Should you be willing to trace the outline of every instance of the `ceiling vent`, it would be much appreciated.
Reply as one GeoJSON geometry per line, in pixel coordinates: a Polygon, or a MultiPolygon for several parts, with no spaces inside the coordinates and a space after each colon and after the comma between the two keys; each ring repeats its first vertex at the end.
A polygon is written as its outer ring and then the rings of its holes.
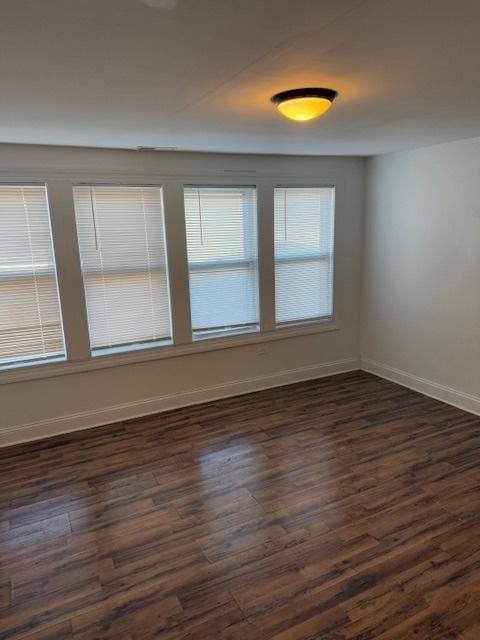
{"type": "Polygon", "coordinates": [[[137,146],[136,149],[138,151],[177,151],[179,148],[174,146],[168,147],[144,146],[137,146]]]}

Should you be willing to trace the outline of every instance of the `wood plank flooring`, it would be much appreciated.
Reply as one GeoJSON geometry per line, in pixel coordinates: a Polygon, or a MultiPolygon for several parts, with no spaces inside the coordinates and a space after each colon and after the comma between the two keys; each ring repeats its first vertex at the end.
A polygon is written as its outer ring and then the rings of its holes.
{"type": "Polygon", "coordinates": [[[362,372],[354,372],[202,405],[0,451],[0,638],[39,640],[210,640],[401,640],[480,639],[480,418],[362,372]]]}

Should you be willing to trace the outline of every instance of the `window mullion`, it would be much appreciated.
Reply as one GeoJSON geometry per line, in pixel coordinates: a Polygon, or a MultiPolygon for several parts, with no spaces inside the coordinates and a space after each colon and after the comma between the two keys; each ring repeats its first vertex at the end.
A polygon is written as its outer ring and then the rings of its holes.
{"type": "Polygon", "coordinates": [[[189,279],[184,206],[183,184],[178,181],[166,181],[163,186],[163,195],[166,241],[168,261],[169,284],[173,340],[174,344],[188,344],[192,342],[192,335],[190,306],[189,279]]]}
{"type": "Polygon", "coordinates": [[[274,245],[274,195],[273,183],[265,183],[257,184],[258,220],[258,250],[259,272],[259,294],[260,316],[260,328],[262,332],[275,330],[275,286],[274,245]]]}
{"type": "Polygon", "coordinates": [[[90,347],[84,289],[79,255],[72,188],[70,181],[62,180],[49,180],[47,186],[51,220],[52,236],[56,262],[59,293],[62,313],[67,359],[73,361],[88,359],[90,355],[90,347]]]}

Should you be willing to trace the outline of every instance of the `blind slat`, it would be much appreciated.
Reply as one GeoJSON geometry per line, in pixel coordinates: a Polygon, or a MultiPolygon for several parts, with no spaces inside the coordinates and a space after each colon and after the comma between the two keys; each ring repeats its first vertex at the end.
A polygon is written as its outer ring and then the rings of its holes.
{"type": "Polygon", "coordinates": [[[256,219],[256,190],[252,187],[203,187],[191,186],[184,189],[192,326],[194,337],[205,337],[219,333],[237,333],[258,328],[258,273],[256,219]]]}
{"type": "Polygon", "coordinates": [[[86,300],[91,347],[93,351],[100,349],[153,342],[170,339],[171,327],[163,210],[161,189],[153,187],[90,186],[79,186],[74,188],[74,200],[81,261],[86,300]]]}
{"type": "Polygon", "coordinates": [[[49,214],[46,186],[2,186],[0,188],[0,366],[27,361],[43,360],[54,357],[64,357],[65,349],[49,214]]]}
{"type": "Polygon", "coordinates": [[[277,324],[327,317],[332,314],[333,257],[334,195],[334,188],[277,187],[274,193],[275,275],[276,320],[277,324]]]}

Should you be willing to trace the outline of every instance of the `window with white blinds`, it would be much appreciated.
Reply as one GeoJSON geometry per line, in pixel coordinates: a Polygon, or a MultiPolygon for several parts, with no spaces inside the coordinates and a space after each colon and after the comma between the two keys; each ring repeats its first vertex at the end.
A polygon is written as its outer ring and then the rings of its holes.
{"type": "Polygon", "coordinates": [[[65,349],[49,214],[48,198],[45,186],[13,186],[0,186],[0,367],[23,363],[27,364],[65,356],[65,349]]]}
{"type": "Polygon", "coordinates": [[[256,191],[255,187],[220,187],[188,186],[184,191],[192,328],[194,338],[206,338],[257,330],[259,326],[256,191]]]}
{"type": "Polygon", "coordinates": [[[138,348],[162,341],[169,341],[171,336],[171,326],[162,194],[160,187],[110,186],[98,186],[76,186],[73,191],[80,253],[86,301],[91,348],[93,353],[108,353],[109,347],[116,350],[138,348]]]}
{"type": "Polygon", "coordinates": [[[332,315],[333,259],[334,201],[334,188],[276,187],[274,193],[274,222],[275,290],[276,324],[292,323],[324,318],[332,315]]]}

